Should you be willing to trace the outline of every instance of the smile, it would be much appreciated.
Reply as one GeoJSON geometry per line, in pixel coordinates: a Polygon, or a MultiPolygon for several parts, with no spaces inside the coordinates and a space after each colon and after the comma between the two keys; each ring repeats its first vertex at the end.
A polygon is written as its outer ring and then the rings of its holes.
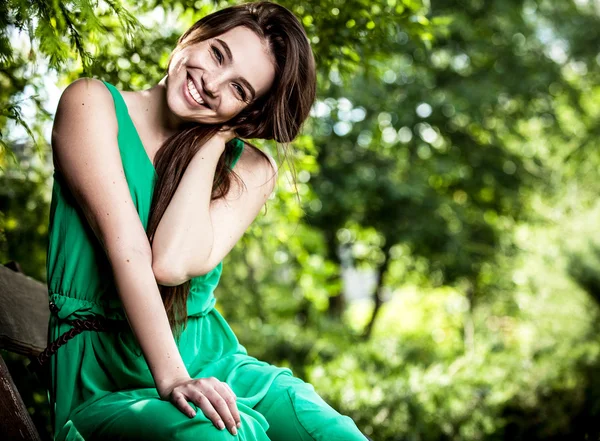
{"type": "Polygon", "coordinates": [[[187,81],[187,89],[190,95],[196,103],[204,107],[208,107],[202,98],[190,76],[188,74],[187,81]]]}

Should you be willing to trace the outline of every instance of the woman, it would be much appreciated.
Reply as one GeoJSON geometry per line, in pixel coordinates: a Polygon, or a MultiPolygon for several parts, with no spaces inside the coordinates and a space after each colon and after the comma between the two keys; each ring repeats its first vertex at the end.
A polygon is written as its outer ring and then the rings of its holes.
{"type": "Polygon", "coordinates": [[[77,80],[64,91],[58,106],[52,135],[55,169],[47,264],[51,311],[48,340],[57,344],[42,357],[49,361],[51,400],[55,440],[125,439],[130,440],[365,440],[352,420],[330,408],[315,392],[312,386],[294,377],[289,369],[276,367],[249,356],[216,308],[213,292],[221,275],[222,261],[260,211],[274,187],[276,170],[271,157],[235,137],[272,139],[286,143],[297,135],[315,97],[315,69],[312,53],[302,26],[288,10],[273,3],[259,2],[223,9],[200,20],[181,37],[169,61],[166,77],[147,91],[119,93],[111,84],[89,79],[77,80]],[[231,180],[234,166],[237,180],[231,180]]]}

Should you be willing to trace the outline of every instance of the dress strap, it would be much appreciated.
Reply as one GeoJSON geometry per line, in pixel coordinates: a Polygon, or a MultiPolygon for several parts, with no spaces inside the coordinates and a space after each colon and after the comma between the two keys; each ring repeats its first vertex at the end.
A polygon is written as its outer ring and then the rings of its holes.
{"type": "Polygon", "coordinates": [[[240,139],[238,138],[234,138],[234,139],[230,141],[233,145],[234,149],[234,157],[231,163],[230,168],[232,168],[232,170],[239,159],[243,151],[245,143],[240,139]]]}
{"type": "Polygon", "coordinates": [[[115,110],[119,121],[123,119],[129,119],[129,114],[128,109],[124,100],[120,92],[116,88],[116,87],[109,83],[105,81],[103,82],[110,92],[113,98],[115,105],[115,110]]]}
{"type": "Polygon", "coordinates": [[[119,130],[119,137],[126,138],[126,144],[134,144],[134,147],[124,151],[121,141],[119,145],[123,159],[130,158],[135,163],[139,164],[145,162],[154,173],[156,178],[156,171],[154,166],[147,153],[140,136],[131,117],[126,103],[120,91],[108,82],[103,81],[110,92],[113,98],[119,130]]]}

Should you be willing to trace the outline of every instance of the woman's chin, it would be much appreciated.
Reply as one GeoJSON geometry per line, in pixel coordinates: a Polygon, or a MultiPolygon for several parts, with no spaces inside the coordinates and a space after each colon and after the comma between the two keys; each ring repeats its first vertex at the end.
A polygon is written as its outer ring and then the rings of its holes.
{"type": "Polygon", "coordinates": [[[200,124],[209,125],[219,124],[225,122],[214,118],[210,116],[206,116],[202,115],[204,116],[198,116],[190,117],[189,121],[192,122],[200,124]]]}
{"type": "Polygon", "coordinates": [[[202,114],[204,115],[193,115],[192,120],[198,123],[203,124],[211,125],[222,124],[226,123],[230,118],[225,118],[215,115],[208,115],[202,114]]]}
{"type": "Polygon", "coordinates": [[[220,115],[211,114],[212,110],[208,109],[201,109],[200,111],[190,108],[186,101],[182,100],[176,98],[168,102],[168,107],[171,113],[178,119],[187,122],[185,123],[214,124],[222,124],[232,118],[224,118],[220,115]]]}
{"type": "Polygon", "coordinates": [[[209,115],[200,115],[190,110],[186,103],[179,101],[168,106],[173,116],[179,120],[187,124],[191,123],[208,124],[215,124],[215,120],[213,116],[209,115]]]}

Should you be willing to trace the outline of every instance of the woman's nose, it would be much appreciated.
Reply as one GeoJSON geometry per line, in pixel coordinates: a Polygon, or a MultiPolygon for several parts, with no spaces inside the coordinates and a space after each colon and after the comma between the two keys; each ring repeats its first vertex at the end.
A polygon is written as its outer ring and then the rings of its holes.
{"type": "Polygon", "coordinates": [[[206,94],[211,98],[214,98],[217,93],[218,87],[218,75],[210,74],[206,73],[202,77],[202,85],[206,94]]]}

